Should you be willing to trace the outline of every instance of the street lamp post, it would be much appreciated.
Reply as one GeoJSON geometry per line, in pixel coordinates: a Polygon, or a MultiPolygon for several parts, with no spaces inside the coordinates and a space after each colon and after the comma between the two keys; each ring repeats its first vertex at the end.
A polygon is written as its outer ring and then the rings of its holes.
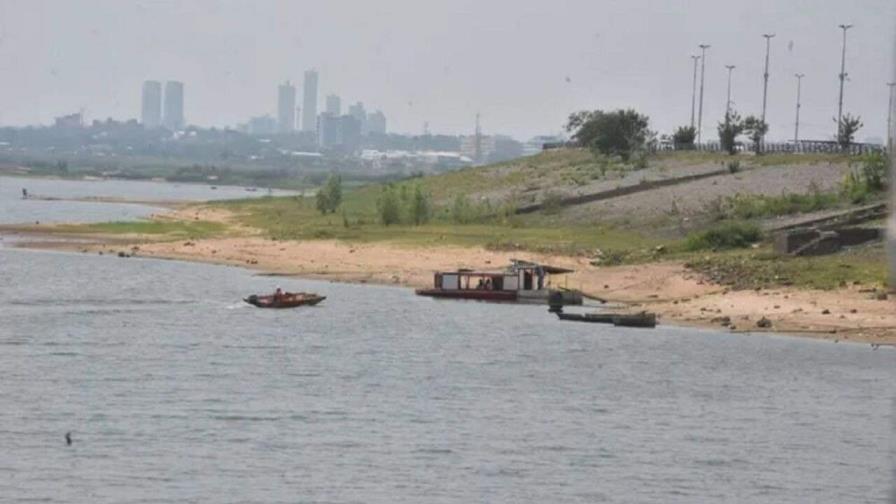
{"type": "Polygon", "coordinates": [[[794,137],[794,148],[798,150],[799,134],[799,122],[800,118],[801,98],[801,80],[805,75],[801,73],[797,73],[795,76],[797,80],[797,87],[796,110],[795,130],[794,137]]]}
{"type": "Polygon", "coordinates": [[[695,113],[696,93],[697,71],[697,62],[701,57],[697,55],[692,55],[691,57],[693,61],[693,75],[692,94],[691,115],[690,124],[691,128],[695,128],[695,113]]]}
{"type": "Polygon", "coordinates": [[[705,70],[705,57],[706,49],[710,48],[711,46],[707,44],[700,44],[701,51],[701,72],[700,95],[699,110],[698,119],[697,134],[698,146],[702,140],[702,124],[703,102],[704,92],[705,70]]]}
{"type": "Polygon", "coordinates": [[[776,34],[763,34],[762,36],[765,38],[767,43],[765,61],[764,80],[763,95],[762,114],[761,119],[763,123],[765,123],[766,117],[767,95],[767,91],[769,76],[770,41],[776,34]]]}
{"type": "Polygon", "coordinates": [[[839,139],[841,130],[844,89],[844,82],[847,75],[845,69],[846,39],[847,30],[854,25],[848,24],[842,24],[838,26],[843,30],[842,56],[841,57],[841,70],[839,76],[840,83],[839,92],[837,126],[838,139],[839,139]]]}
{"type": "Polygon", "coordinates": [[[727,95],[726,106],[726,120],[730,113],[732,101],[731,103],[731,88],[732,70],[737,67],[734,65],[725,65],[728,70],[727,95]]]}
{"type": "Polygon", "coordinates": [[[893,126],[892,122],[894,95],[894,87],[896,87],[896,82],[891,82],[886,84],[889,88],[888,114],[887,127],[887,144],[888,154],[892,157],[894,153],[893,150],[893,126]]]}

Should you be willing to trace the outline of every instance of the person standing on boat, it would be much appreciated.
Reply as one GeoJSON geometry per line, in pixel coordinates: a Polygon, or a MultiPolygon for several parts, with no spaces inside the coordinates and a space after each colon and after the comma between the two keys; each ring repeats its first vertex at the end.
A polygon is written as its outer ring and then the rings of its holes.
{"type": "Polygon", "coordinates": [[[283,293],[280,287],[278,286],[275,291],[274,295],[273,296],[274,301],[278,301],[282,300],[283,297],[283,293]]]}

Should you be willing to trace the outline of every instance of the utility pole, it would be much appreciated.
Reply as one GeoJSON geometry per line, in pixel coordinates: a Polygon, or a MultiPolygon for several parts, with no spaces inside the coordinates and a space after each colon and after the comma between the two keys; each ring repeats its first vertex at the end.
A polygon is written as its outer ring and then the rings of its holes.
{"type": "Polygon", "coordinates": [[[889,96],[887,128],[887,144],[888,154],[892,157],[894,153],[893,150],[893,126],[892,122],[894,95],[894,87],[896,87],[896,82],[890,82],[886,84],[889,88],[889,96]]]}
{"type": "Polygon", "coordinates": [[[703,106],[705,71],[705,55],[706,49],[710,48],[711,46],[707,44],[700,44],[701,52],[701,74],[700,93],[699,110],[697,132],[697,143],[700,144],[702,139],[702,120],[703,106]]]}
{"type": "Polygon", "coordinates": [[[701,57],[697,55],[693,55],[689,57],[691,57],[693,61],[693,75],[692,94],[691,115],[690,124],[691,128],[695,128],[695,111],[696,93],[697,71],[697,62],[701,57]]]}
{"type": "Polygon", "coordinates": [[[734,65],[725,65],[728,70],[727,96],[726,107],[726,120],[730,113],[731,107],[731,88],[732,70],[737,67],[734,65]]]}
{"type": "Polygon", "coordinates": [[[839,140],[841,131],[840,131],[842,120],[843,99],[844,93],[844,82],[847,75],[845,69],[846,39],[847,30],[854,25],[848,24],[842,24],[838,26],[843,30],[842,56],[841,57],[841,71],[839,75],[840,84],[839,93],[837,125],[837,136],[839,140]]]}
{"type": "Polygon", "coordinates": [[[795,131],[794,138],[794,145],[795,149],[797,148],[799,139],[799,122],[800,118],[801,98],[801,79],[805,76],[801,72],[794,75],[797,79],[797,88],[796,111],[795,131]]]}
{"type": "Polygon", "coordinates": [[[475,119],[474,157],[476,163],[481,163],[482,153],[482,137],[480,123],[480,113],[477,111],[475,119]]]}
{"type": "Polygon", "coordinates": [[[765,61],[764,81],[762,113],[761,119],[764,124],[766,122],[767,91],[769,76],[769,67],[770,45],[770,41],[776,34],[763,34],[762,36],[765,38],[767,43],[765,61]]]}

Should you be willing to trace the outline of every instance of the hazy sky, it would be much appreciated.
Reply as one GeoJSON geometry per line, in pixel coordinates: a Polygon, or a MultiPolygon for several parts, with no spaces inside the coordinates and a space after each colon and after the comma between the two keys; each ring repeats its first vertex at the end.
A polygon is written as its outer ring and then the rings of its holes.
{"type": "Polygon", "coordinates": [[[369,110],[382,109],[388,117],[390,131],[419,133],[427,120],[433,132],[460,133],[472,131],[476,111],[481,112],[484,133],[504,132],[523,139],[536,134],[559,132],[569,112],[580,109],[634,107],[650,116],[652,127],[664,133],[689,122],[692,78],[691,58],[700,42],[713,45],[707,52],[703,135],[715,138],[715,125],[724,113],[727,72],[725,64],[734,64],[733,99],[742,114],[760,113],[765,43],[760,34],[773,31],[768,106],[771,139],[792,137],[796,89],[795,72],[803,72],[802,138],[829,138],[835,127],[841,40],[840,23],[854,23],[848,35],[845,110],[862,116],[866,125],[858,137],[885,137],[887,88],[892,72],[896,3],[891,0],[671,0],[667,1],[625,0],[548,1],[512,0],[246,1],[0,0],[0,125],[50,123],[55,116],[85,108],[87,118],[138,118],[142,80],[182,80],[185,84],[185,115],[189,124],[231,126],[255,115],[276,114],[276,84],[288,78],[301,84],[303,70],[314,67],[320,71],[319,101],[332,92],[342,96],[343,106],[361,100],[369,110]]]}

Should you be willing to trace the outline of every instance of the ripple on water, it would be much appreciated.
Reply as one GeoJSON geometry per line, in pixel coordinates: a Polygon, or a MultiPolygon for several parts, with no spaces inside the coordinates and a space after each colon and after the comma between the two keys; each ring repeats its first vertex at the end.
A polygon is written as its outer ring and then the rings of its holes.
{"type": "Polygon", "coordinates": [[[4,501],[66,502],[87,494],[90,502],[314,502],[721,502],[737,496],[739,502],[886,502],[892,387],[896,352],[873,352],[864,347],[745,335],[727,335],[677,328],[630,332],[584,324],[559,325],[542,307],[467,303],[432,303],[404,289],[354,286],[277,277],[282,288],[324,293],[329,299],[314,312],[235,309],[246,292],[270,291],[273,280],[240,269],[148,260],[136,263],[86,255],[44,254],[2,248],[0,258],[0,416],[2,493],[4,501]],[[68,430],[77,433],[70,450],[61,439],[68,430]],[[184,299],[184,292],[206,292],[202,299],[184,299]]]}

